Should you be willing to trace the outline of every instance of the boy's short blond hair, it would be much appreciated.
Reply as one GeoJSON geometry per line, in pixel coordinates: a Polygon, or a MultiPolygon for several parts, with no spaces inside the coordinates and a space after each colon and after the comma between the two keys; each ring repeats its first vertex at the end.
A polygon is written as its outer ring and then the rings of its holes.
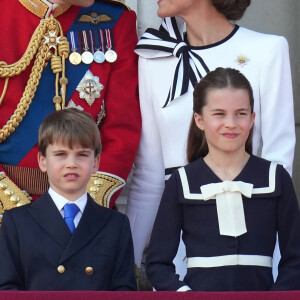
{"type": "Polygon", "coordinates": [[[100,133],[97,124],[89,114],[76,108],[70,108],[51,113],[43,121],[39,129],[39,135],[38,144],[39,152],[44,156],[46,156],[46,150],[48,145],[60,142],[66,145],[72,149],[74,146],[79,145],[85,148],[93,149],[95,157],[100,153],[102,148],[101,145],[100,133]]]}

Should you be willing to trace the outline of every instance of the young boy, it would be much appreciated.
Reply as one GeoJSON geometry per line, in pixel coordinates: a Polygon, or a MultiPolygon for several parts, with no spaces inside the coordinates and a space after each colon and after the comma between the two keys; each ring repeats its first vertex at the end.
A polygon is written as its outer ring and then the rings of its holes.
{"type": "Polygon", "coordinates": [[[98,170],[101,148],[99,131],[95,122],[89,115],[74,108],[53,112],[46,117],[39,130],[39,145],[38,162],[42,171],[47,172],[50,185],[49,191],[31,204],[9,210],[4,213],[0,235],[0,290],[136,290],[132,240],[128,219],[125,215],[97,205],[85,191],[92,174],[98,170]]]}

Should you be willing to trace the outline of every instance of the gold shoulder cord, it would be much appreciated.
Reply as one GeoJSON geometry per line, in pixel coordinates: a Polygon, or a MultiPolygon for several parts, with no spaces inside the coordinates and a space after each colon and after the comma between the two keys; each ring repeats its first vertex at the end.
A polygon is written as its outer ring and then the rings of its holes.
{"type": "Polygon", "coordinates": [[[53,72],[56,76],[55,85],[55,96],[53,100],[56,110],[64,109],[65,105],[65,99],[66,87],[68,80],[65,76],[65,59],[69,56],[70,48],[67,39],[63,34],[61,24],[51,15],[49,17],[41,21],[32,36],[29,44],[22,58],[14,64],[8,65],[4,61],[0,61],[0,78],[5,78],[5,85],[0,100],[0,106],[6,94],[9,78],[16,76],[26,69],[34,57],[35,56],[34,64],[31,73],[24,91],[19,103],[13,114],[0,131],[0,143],[12,134],[19,125],[25,116],[35,94],[42,73],[48,60],[51,59],[51,67],[53,72]],[[60,86],[60,95],[59,92],[59,84],[60,86]]]}

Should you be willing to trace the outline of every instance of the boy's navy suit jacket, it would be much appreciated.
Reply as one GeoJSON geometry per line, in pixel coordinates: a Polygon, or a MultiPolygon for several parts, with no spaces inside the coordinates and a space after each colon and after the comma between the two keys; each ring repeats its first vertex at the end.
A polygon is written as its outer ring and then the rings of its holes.
{"type": "Polygon", "coordinates": [[[31,204],[10,210],[5,212],[0,233],[0,289],[5,290],[130,290],[136,290],[136,283],[134,271],[133,247],[129,223],[126,216],[115,211],[102,207],[95,203],[89,195],[86,206],[80,221],[73,235],[70,232],[65,222],[50,196],[47,192],[31,204]]]}

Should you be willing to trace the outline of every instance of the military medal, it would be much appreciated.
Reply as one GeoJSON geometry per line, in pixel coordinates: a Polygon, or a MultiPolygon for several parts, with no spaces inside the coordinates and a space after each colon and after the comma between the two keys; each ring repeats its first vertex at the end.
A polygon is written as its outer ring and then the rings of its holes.
{"type": "Polygon", "coordinates": [[[93,54],[89,51],[87,50],[89,50],[87,38],[86,31],[82,31],[84,46],[84,50],[86,50],[82,53],[81,57],[82,55],[82,62],[86,64],[91,64],[93,61],[93,54]]]}
{"type": "Polygon", "coordinates": [[[117,55],[115,51],[111,49],[108,49],[105,54],[105,58],[108,62],[112,63],[116,61],[117,59],[117,55]]]}
{"type": "Polygon", "coordinates": [[[77,39],[77,34],[72,31],[71,30],[69,34],[72,48],[72,52],[69,57],[69,61],[74,65],[77,65],[81,63],[81,55],[77,52],[76,51],[77,49],[76,45],[78,44],[77,39]]]}
{"type": "Polygon", "coordinates": [[[106,34],[107,46],[108,50],[105,53],[105,58],[108,62],[112,63],[116,61],[117,59],[117,53],[112,49],[113,47],[113,43],[112,36],[110,32],[110,29],[105,29],[106,34]]]}
{"type": "Polygon", "coordinates": [[[100,82],[98,77],[93,75],[89,69],[83,78],[80,82],[76,89],[79,93],[79,97],[86,100],[86,101],[90,106],[94,103],[95,99],[100,97],[100,93],[101,91],[104,87],[100,82]]]}
{"type": "Polygon", "coordinates": [[[101,49],[97,49],[97,50],[94,54],[94,61],[98,63],[103,63],[105,60],[105,56],[103,52],[101,51],[99,50],[101,49]]]}
{"type": "MultiPolygon", "coordinates": [[[[101,38],[98,37],[98,31],[94,32],[95,40],[96,47],[97,47],[95,52],[94,53],[94,61],[98,63],[103,63],[105,60],[105,56],[103,52],[101,51],[100,40],[102,43],[102,50],[104,47],[103,38],[99,37],[101,38]]],[[[100,31],[99,29],[99,34],[101,34],[100,31]]]]}

